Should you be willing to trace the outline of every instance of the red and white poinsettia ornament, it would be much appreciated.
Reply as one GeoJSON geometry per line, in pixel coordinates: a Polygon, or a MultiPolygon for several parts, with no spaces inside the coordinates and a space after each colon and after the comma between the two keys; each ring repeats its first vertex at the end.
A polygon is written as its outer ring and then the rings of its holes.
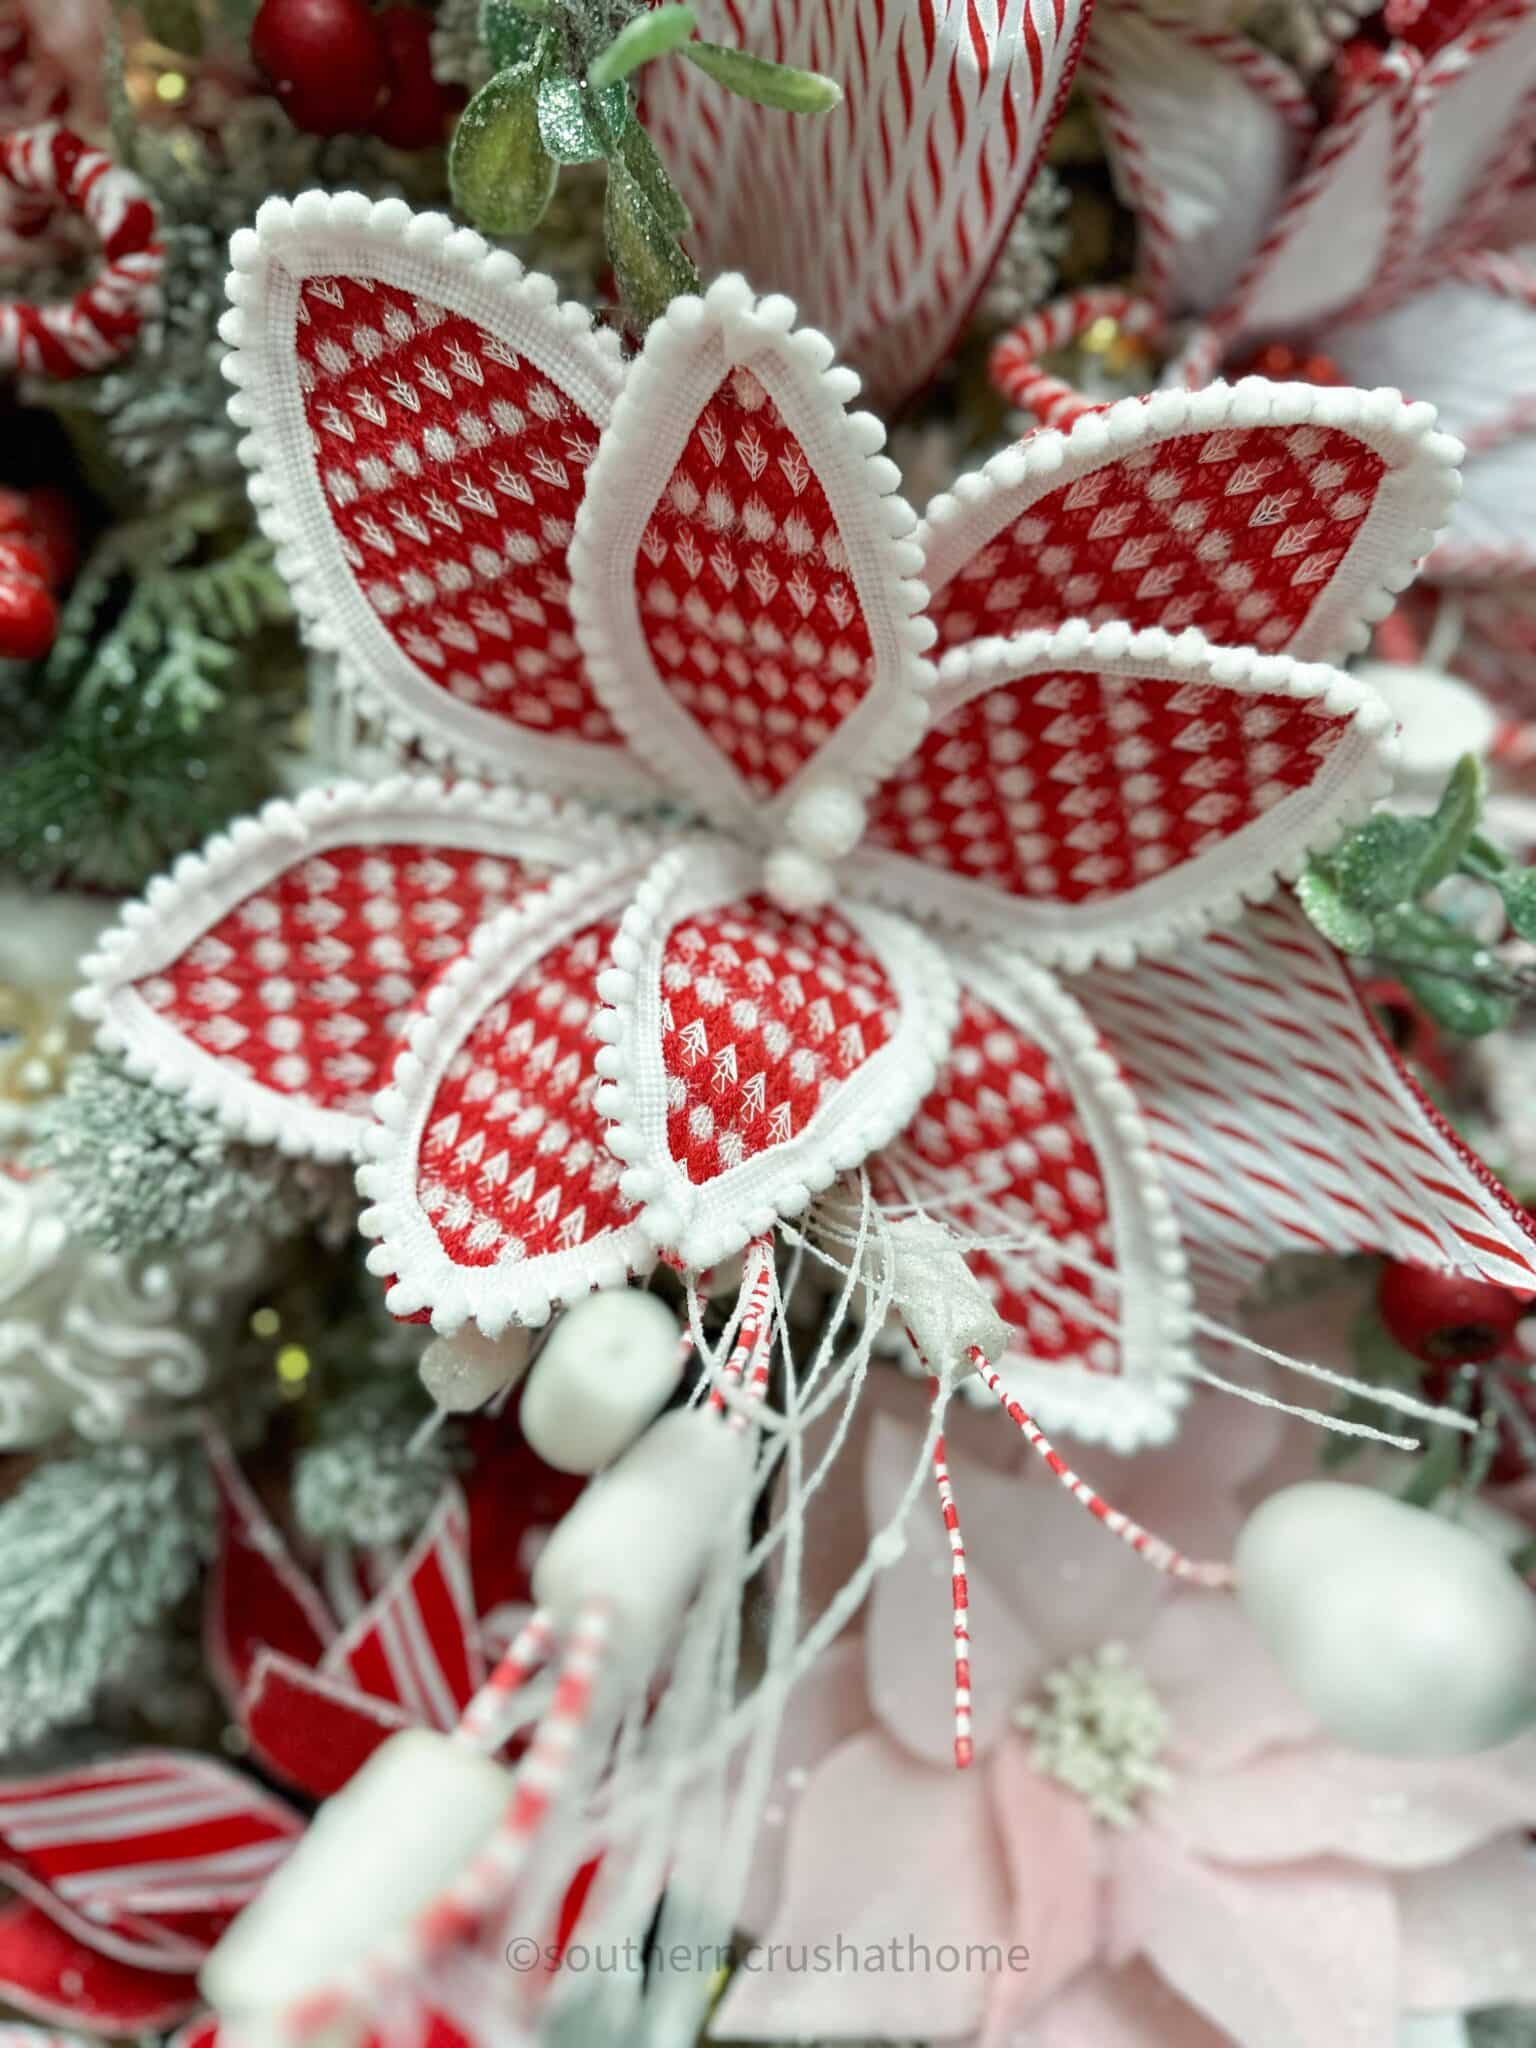
{"type": "Polygon", "coordinates": [[[91,963],[90,1010],[134,1069],[214,1110],[242,1136],[333,1156],[358,1151],[371,1259],[394,1313],[495,1336],[664,1258],[693,1269],[721,1261],[876,1153],[982,1236],[1028,1236],[1028,1258],[977,1257],[1016,1332],[1021,1394],[1121,1443],[1171,1429],[1190,1337],[1182,1226],[1228,1271],[1285,1244],[1378,1242],[1498,1277],[1529,1271],[1527,1228],[1433,1122],[1371,1030],[1336,960],[1281,908],[1221,934],[1380,792],[1389,719],[1368,690],[1324,662],[1358,645],[1431,542],[1453,494],[1455,447],[1396,395],[1250,382],[1123,403],[1008,449],[915,521],[828,341],[733,277],[670,306],[633,362],[510,257],[401,203],[316,195],[269,205],[234,245],[229,366],[258,508],[313,634],[369,709],[440,758],[541,792],[412,778],[312,794],[239,825],[150,889],[91,963]],[[1243,1032],[1195,1089],[1163,1047],[1243,1032]],[[1091,1015],[1131,1002],[1144,1011],[1112,1048],[1091,1015]],[[1200,1175],[1230,1151],[1239,1185],[1215,1200],[1200,1175]]]}
{"type": "Polygon", "coordinates": [[[1536,510],[1530,436],[1536,412],[1536,236],[1528,174],[1536,132],[1536,0],[1478,0],[1475,5],[1386,8],[1387,44],[1351,43],[1339,58],[1329,117],[1320,125],[1301,79],[1244,34],[1208,29],[1160,0],[1116,0],[1099,8],[1084,60],[1118,183],[1140,219],[1142,285],[1163,313],[1206,323],[1179,368],[1197,379],[1268,351],[1280,359],[1326,359],[1328,373],[1350,382],[1388,384],[1437,405],[1443,426],[1466,442],[1465,491],[1426,572],[1435,578],[1481,579],[1536,563],[1536,510]]]}

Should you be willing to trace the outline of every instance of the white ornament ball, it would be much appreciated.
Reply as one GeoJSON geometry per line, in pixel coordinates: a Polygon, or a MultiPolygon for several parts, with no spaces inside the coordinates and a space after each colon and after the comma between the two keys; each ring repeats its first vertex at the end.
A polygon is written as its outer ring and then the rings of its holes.
{"type": "Polygon", "coordinates": [[[835,889],[835,875],[825,863],[797,847],[781,846],[770,853],[764,864],[764,880],[769,896],[781,907],[793,913],[805,913],[818,909],[832,897],[835,889]]]}
{"type": "Polygon", "coordinates": [[[669,1308],[655,1295],[633,1287],[598,1291],[572,1305],[556,1324],[534,1364],[520,1407],[520,1425],[529,1444],[546,1463],[563,1472],[589,1474],[607,1465],[633,1442],[666,1404],[681,1377],[680,1326],[669,1308]]]}
{"type": "Polygon", "coordinates": [[[1372,660],[1357,664],[1353,673],[1379,693],[1399,723],[1396,787],[1405,793],[1437,798],[1456,761],[1466,752],[1483,758],[1491,747],[1498,725],[1497,715],[1479,692],[1466,681],[1441,671],[1420,666],[1372,660]]]}
{"type": "Polygon", "coordinates": [[[493,1834],[514,1786],[510,1772],[470,1746],[433,1730],[415,1729],[390,1735],[339,1793],[325,1802],[286,1860],[224,1934],[205,1961],[199,1979],[203,1994],[223,2018],[252,2025],[251,2039],[265,2038],[258,2022],[333,1981],[395,1936],[457,1877],[493,1834]]]}
{"type": "Polygon", "coordinates": [[[825,860],[838,860],[852,851],[862,837],[866,822],[866,808],[852,784],[822,783],[807,790],[793,802],[786,817],[786,828],[790,837],[811,854],[825,860]]]}
{"type": "Polygon", "coordinates": [[[1300,1698],[1334,1738],[1364,1751],[1397,1756],[1462,1755],[1489,1749],[1514,1737],[1536,1714],[1536,1600],[1501,1555],[1469,1530],[1368,1487],[1308,1481],[1267,1498],[1248,1520],[1235,1547],[1238,1599],[1300,1698]]]}
{"type": "Polygon", "coordinates": [[[527,1368],[532,1342],[530,1331],[514,1325],[498,1339],[489,1339],[468,1323],[452,1336],[439,1336],[429,1344],[420,1361],[419,1374],[423,1385],[437,1407],[451,1413],[466,1413],[480,1408],[505,1388],[515,1383],[527,1368]]]}

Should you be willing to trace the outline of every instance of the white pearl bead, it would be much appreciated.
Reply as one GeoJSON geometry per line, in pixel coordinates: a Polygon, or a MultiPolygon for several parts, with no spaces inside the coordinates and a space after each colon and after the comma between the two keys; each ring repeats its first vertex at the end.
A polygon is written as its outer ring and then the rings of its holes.
{"type": "Polygon", "coordinates": [[[339,1793],[327,1800],[253,1903],[229,1926],[202,1966],[199,1983],[208,2000],[226,2020],[259,2021],[334,1979],[401,1929],[460,1873],[493,1833],[510,1796],[512,1774],[473,1748],[434,1731],[414,1729],[390,1735],[339,1793]]]}
{"type": "Polygon", "coordinates": [[[1378,692],[1399,722],[1396,786],[1404,793],[1436,798],[1457,760],[1465,753],[1486,756],[1498,726],[1496,714],[1479,692],[1462,678],[1421,666],[1371,660],[1356,664],[1353,674],[1378,692]]]}
{"type": "Polygon", "coordinates": [[[850,853],[862,837],[866,821],[865,806],[851,784],[827,782],[811,787],[794,800],[786,817],[786,832],[806,851],[825,860],[836,860],[850,853]]]}
{"type": "Polygon", "coordinates": [[[1507,1741],[1536,1715],[1536,1601],[1500,1555],[1468,1530],[1367,1487],[1310,1481],[1273,1494],[1249,1517],[1235,1549],[1239,1601],[1300,1697],[1335,1738],[1365,1751],[1404,1756],[1471,1754],[1507,1741]]]}
{"type": "Polygon", "coordinates": [[[621,1288],[596,1292],[575,1303],[559,1319],[534,1364],[520,1407],[520,1425],[529,1444],[546,1463],[566,1473],[592,1473],[611,1463],[657,1415],[679,1383],[682,1367],[679,1324],[660,1298],[641,1289],[621,1288]]]}
{"type": "Polygon", "coordinates": [[[775,849],[764,863],[764,880],[768,894],[780,907],[795,913],[809,912],[819,908],[831,898],[835,889],[835,878],[831,869],[823,862],[795,847],[784,846],[775,849]]]}
{"type": "Polygon", "coordinates": [[[466,1324],[458,1333],[433,1339],[423,1354],[418,1368],[422,1384],[438,1407],[453,1414],[477,1410],[507,1386],[514,1384],[526,1369],[532,1344],[530,1331],[514,1325],[498,1339],[485,1338],[474,1326],[466,1324]]]}

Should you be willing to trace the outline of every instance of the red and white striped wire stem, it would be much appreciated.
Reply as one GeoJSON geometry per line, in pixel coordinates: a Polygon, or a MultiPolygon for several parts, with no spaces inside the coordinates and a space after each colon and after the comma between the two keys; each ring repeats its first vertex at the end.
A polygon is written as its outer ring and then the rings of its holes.
{"type": "Polygon", "coordinates": [[[1089,399],[1068,382],[1044,369],[1039,359],[1081,338],[1101,319],[1112,319],[1128,332],[1149,335],[1159,332],[1162,318],[1151,302],[1121,289],[1105,287],[1083,290],[1052,301],[1024,320],[994,345],[989,365],[992,382],[1013,407],[1032,413],[1043,425],[1066,431],[1080,416],[1103,409],[1103,402],[1089,399]]]}

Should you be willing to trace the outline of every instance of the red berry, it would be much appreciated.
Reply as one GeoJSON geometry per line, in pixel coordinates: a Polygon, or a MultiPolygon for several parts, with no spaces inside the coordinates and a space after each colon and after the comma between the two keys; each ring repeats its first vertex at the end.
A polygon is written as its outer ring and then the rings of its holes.
{"type": "Polygon", "coordinates": [[[41,579],[0,566],[0,658],[24,661],[38,660],[51,648],[57,629],[57,605],[41,579]]]}
{"type": "Polygon", "coordinates": [[[384,55],[387,82],[385,96],[372,122],[372,134],[393,148],[414,151],[439,144],[456,95],[433,76],[431,60],[431,17],[413,6],[393,5],[381,10],[376,25],[384,55]]]}
{"type": "Polygon", "coordinates": [[[296,128],[321,135],[366,131],[387,80],[383,50],[372,16],[363,0],[262,0],[250,36],[251,57],[273,81],[278,99],[296,128]]]}
{"type": "Polygon", "coordinates": [[[1482,1363],[1501,1355],[1511,1344],[1515,1327],[1526,1313],[1531,1299],[1495,1284],[1443,1273],[1396,1261],[1385,1262],[1378,1278],[1377,1304],[1383,1323],[1394,1340],[1413,1356],[1429,1364],[1482,1363]]]}

